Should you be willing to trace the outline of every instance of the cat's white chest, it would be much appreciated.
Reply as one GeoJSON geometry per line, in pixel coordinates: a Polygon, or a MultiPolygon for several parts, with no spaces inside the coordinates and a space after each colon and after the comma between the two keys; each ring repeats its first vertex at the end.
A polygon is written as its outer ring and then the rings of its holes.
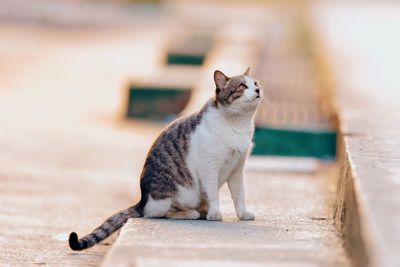
{"type": "Polygon", "coordinates": [[[224,183],[230,176],[241,159],[246,156],[252,145],[252,132],[251,123],[247,127],[234,127],[225,121],[219,121],[212,116],[208,117],[206,116],[203,122],[197,127],[190,140],[190,148],[188,152],[187,163],[194,177],[198,179],[205,179],[205,176],[218,176],[214,178],[218,180],[220,185],[224,183]]]}
{"type": "Polygon", "coordinates": [[[252,145],[250,129],[237,130],[235,129],[230,129],[226,131],[224,136],[223,141],[226,145],[226,147],[228,154],[229,155],[233,156],[237,154],[241,154],[246,153],[251,146],[252,145]]]}

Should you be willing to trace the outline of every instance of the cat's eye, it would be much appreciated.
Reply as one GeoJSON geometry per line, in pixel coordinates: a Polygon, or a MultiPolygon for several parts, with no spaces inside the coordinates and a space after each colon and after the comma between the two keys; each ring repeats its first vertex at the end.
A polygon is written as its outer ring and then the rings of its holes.
{"type": "Polygon", "coordinates": [[[254,85],[258,87],[258,84],[256,80],[254,83],[254,85]]]}
{"type": "Polygon", "coordinates": [[[243,83],[239,86],[246,88],[244,89],[248,89],[248,86],[246,84],[243,83]]]}

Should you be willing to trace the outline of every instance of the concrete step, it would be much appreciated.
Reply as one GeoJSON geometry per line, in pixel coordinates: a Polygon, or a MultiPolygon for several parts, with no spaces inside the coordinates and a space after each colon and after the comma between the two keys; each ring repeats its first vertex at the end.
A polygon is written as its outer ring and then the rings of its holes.
{"type": "Polygon", "coordinates": [[[201,66],[204,62],[207,55],[211,49],[213,44],[213,37],[211,33],[201,32],[195,31],[191,33],[181,36],[179,36],[172,41],[169,49],[167,55],[166,63],[169,65],[182,65],[201,66]]]}
{"type": "Polygon", "coordinates": [[[333,225],[330,206],[334,196],[329,189],[327,173],[319,171],[313,174],[290,174],[247,171],[247,196],[249,209],[256,213],[256,221],[239,221],[234,212],[234,208],[228,190],[224,187],[221,192],[221,211],[223,215],[223,222],[212,222],[203,220],[187,221],[160,219],[131,219],[122,229],[120,235],[103,261],[102,266],[160,266],[161,262],[165,266],[209,266],[345,266],[350,266],[340,239],[333,225]]]}
{"type": "MultiPolygon", "coordinates": [[[[261,263],[256,261],[252,262],[247,261],[245,262],[238,262],[229,260],[221,261],[213,260],[215,261],[207,260],[201,260],[197,261],[193,260],[168,260],[168,266],[175,267],[201,267],[205,266],[212,267],[312,267],[317,266],[312,264],[286,263],[277,262],[261,263]]],[[[163,260],[151,259],[142,259],[137,262],[136,266],[141,267],[161,267],[165,266],[165,262],[163,260]]]]}

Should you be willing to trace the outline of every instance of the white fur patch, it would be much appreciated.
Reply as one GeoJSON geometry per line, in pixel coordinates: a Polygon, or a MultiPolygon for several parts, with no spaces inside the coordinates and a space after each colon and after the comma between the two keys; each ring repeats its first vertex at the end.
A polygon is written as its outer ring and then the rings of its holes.
{"type": "Polygon", "coordinates": [[[170,209],[172,204],[172,199],[168,198],[169,199],[154,200],[150,195],[149,198],[144,209],[144,217],[161,217],[165,216],[170,209]]]}
{"type": "Polygon", "coordinates": [[[182,207],[193,209],[198,207],[200,202],[200,191],[197,182],[194,187],[188,188],[189,187],[178,186],[178,195],[176,200],[181,208],[182,207]]]}
{"type": "Polygon", "coordinates": [[[245,101],[252,101],[257,97],[258,93],[256,93],[256,89],[261,89],[255,85],[255,80],[247,76],[243,76],[245,77],[246,85],[249,88],[247,89],[246,89],[243,96],[245,101]]]}

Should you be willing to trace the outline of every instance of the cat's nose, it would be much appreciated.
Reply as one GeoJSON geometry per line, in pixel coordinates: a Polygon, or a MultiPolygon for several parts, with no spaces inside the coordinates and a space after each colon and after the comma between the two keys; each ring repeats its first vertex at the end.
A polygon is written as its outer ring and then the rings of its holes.
{"type": "Polygon", "coordinates": [[[255,92],[258,94],[260,94],[260,89],[258,88],[254,90],[256,91],[255,92]]]}

